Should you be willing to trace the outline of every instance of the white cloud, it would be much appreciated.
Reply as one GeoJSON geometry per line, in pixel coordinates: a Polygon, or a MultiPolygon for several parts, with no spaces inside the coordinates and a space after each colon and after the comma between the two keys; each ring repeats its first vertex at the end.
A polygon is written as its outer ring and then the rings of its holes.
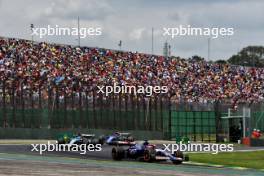
{"type": "Polygon", "coordinates": [[[135,29],[129,34],[129,38],[132,40],[140,40],[141,39],[143,34],[146,29],[144,28],[138,28],[140,29],[135,29]]]}
{"type": "Polygon", "coordinates": [[[109,15],[113,12],[111,8],[108,3],[104,0],[99,1],[95,0],[84,1],[82,0],[56,0],[58,1],[53,1],[49,7],[44,8],[44,13],[43,11],[42,15],[50,18],[72,19],[78,18],[76,17],[79,16],[84,20],[104,20],[109,15]]]}
{"type": "MultiPolygon", "coordinates": [[[[30,39],[30,33],[29,26],[32,22],[37,26],[57,25],[64,26],[73,27],[77,25],[77,17],[80,16],[81,22],[81,26],[85,27],[94,26],[98,26],[102,27],[103,35],[99,37],[83,39],[81,42],[83,45],[117,49],[117,44],[119,40],[123,41],[124,49],[127,50],[151,53],[151,27],[155,28],[154,41],[155,54],[162,54],[163,43],[168,40],[172,47],[172,54],[184,57],[188,57],[197,54],[207,58],[207,42],[206,38],[190,37],[178,37],[173,40],[162,37],[162,28],[189,24],[204,27],[216,26],[223,27],[233,26],[235,29],[235,35],[228,38],[223,38],[212,41],[211,54],[211,58],[220,59],[226,59],[237,52],[238,48],[244,47],[250,44],[264,45],[263,39],[264,33],[263,29],[264,25],[263,15],[264,17],[264,1],[221,1],[213,2],[209,0],[196,2],[190,1],[152,1],[152,4],[148,1],[100,0],[49,0],[45,1],[37,0],[27,0],[23,1],[17,0],[0,0],[0,36],[17,37],[30,39]]],[[[74,37],[53,37],[44,39],[51,42],[74,44],[77,43],[74,37]]]]}

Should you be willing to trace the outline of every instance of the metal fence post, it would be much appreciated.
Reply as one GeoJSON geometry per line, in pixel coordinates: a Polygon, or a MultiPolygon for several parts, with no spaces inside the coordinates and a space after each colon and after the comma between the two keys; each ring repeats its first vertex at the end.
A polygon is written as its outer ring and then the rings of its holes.
{"type": "Polygon", "coordinates": [[[41,126],[42,122],[42,113],[43,115],[42,110],[42,99],[41,88],[41,84],[39,84],[38,93],[38,97],[39,101],[38,106],[39,104],[39,112],[40,114],[38,118],[39,118],[39,128],[43,127],[41,126]]]}
{"type": "Polygon", "coordinates": [[[14,128],[16,128],[16,109],[15,94],[15,83],[13,80],[12,85],[12,121],[13,119],[12,126],[14,128]]]}
{"type": "Polygon", "coordinates": [[[216,101],[214,104],[215,118],[215,123],[216,131],[215,129],[216,133],[216,142],[220,142],[220,138],[219,136],[220,130],[220,126],[221,120],[220,122],[221,118],[221,112],[219,110],[219,101],[216,101]]]}
{"type": "Polygon", "coordinates": [[[51,124],[52,126],[51,122],[52,116],[51,117],[52,113],[52,108],[53,110],[52,103],[52,92],[50,86],[48,88],[48,128],[51,128],[51,124]]]}
{"type": "Polygon", "coordinates": [[[82,94],[83,93],[79,92],[79,105],[78,110],[79,108],[79,114],[80,118],[78,119],[80,119],[79,123],[80,121],[79,127],[81,128],[85,127],[84,122],[83,124],[84,120],[83,118],[82,103],[82,94]]]}
{"type": "Polygon", "coordinates": [[[68,115],[67,110],[67,95],[64,87],[63,91],[64,97],[64,104],[63,109],[64,107],[64,112],[63,116],[64,118],[64,122],[63,126],[64,128],[68,128],[67,121],[68,121],[67,118],[67,113],[68,115]]]}
{"type": "Polygon", "coordinates": [[[55,108],[55,118],[53,118],[55,121],[55,126],[54,124],[55,128],[60,128],[61,123],[59,117],[58,118],[59,112],[59,89],[57,85],[55,87],[55,92],[56,90],[55,95],[55,103],[56,101],[55,105],[56,103],[55,108]]]}
{"type": "Polygon", "coordinates": [[[75,128],[74,120],[75,121],[76,120],[75,116],[75,112],[74,109],[75,111],[74,102],[75,104],[74,97],[74,93],[72,90],[71,95],[71,113],[72,111],[71,115],[71,119],[72,123],[71,128],[75,128]]]}
{"type": "Polygon", "coordinates": [[[96,107],[95,108],[96,104],[95,106],[96,101],[95,103],[96,99],[95,95],[96,97],[95,90],[93,90],[93,115],[94,127],[96,130],[97,126],[97,120],[96,107]]]}
{"type": "Polygon", "coordinates": [[[102,118],[103,114],[102,112],[104,111],[103,104],[103,96],[101,93],[99,96],[99,107],[98,105],[99,109],[99,115],[100,113],[99,120],[99,125],[100,123],[99,128],[103,128],[104,126],[103,116],[102,118]]]}
{"type": "Polygon", "coordinates": [[[6,128],[7,126],[6,111],[6,87],[5,83],[6,83],[4,79],[3,84],[3,127],[6,128]]]}
{"type": "MultiPolygon", "coordinates": [[[[127,96],[125,93],[125,116],[126,118],[129,117],[127,111],[128,113],[128,107],[127,100],[128,102],[127,97],[127,96]]],[[[126,126],[125,124],[127,130],[129,127],[129,119],[127,119],[125,120],[126,126]]],[[[122,118],[124,118],[123,116],[122,118]]]]}
{"type": "Polygon", "coordinates": [[[116,105],[115,107],[116,103],[116,99],[115,96],[116,98],[115,94],[112,95],[113,99],[112,107],[113,109],[113,117],[114,115],[113,119],[114,117],[113,122],[113,129],[116,129],[116,125],[117,127],[116,122],[116,105]]]}
{"type": "Polygon", "coordinates": [[[131,103],[131,107],[130,111],[131,109],[132,121],[133,121],[132,124],[133,125],[132,128],[134,131],[136,128],[136,120],[135,105],[134,96],[135,95],[131,94],[130,103],[131,103]]]}
{"type": "Polygon", "coordinates": [[[147,108],[149,112],[148,115],[149,113],[149,121],[148,126],[148,130],[151,130],[149,131],[153,130],[152,125],[153,124],[152,121],[153,120],[152,115],[152,98],[151,97],[147,100],[149,101],[148,104],[149,107],[147,108]]]}
{"type": "Polygon", "coordinates": [[[122,116],[121,118],[122,114],[122,104],[121,93],[119,94],[118,105],[118,109],[119,113],[118,114],[118,122],[119,122],[117,126],[118,126],[117,129],[122,129],[122,116]]]}
{"type": "Polygon", "coordinates": [[[163,128],[164,115],[163,112],[164,114],[163,109],[163,104],[164,102],[161,96],[160,98],[160,123],[161,131],[163,131],[164,127],[163,128]]]}
{"type": "Polygon", "coordinates": [[[30,128],[34,127],[33,126],[34,114],[33,116],[34,112],[33,114],[34,105],[33,96],[33,91],[31,87],[30,90],[30,106],[31,110],[30,121],[30,128]]]}
{"type": "Polygon", "coordinates": [[[171,135],[172,131],[172,111],[171,113],[172,109],[171,111],[172,106],[171,101],[171,97],[169,97],[168,102],[169,100],[168,105],[169,111],[168,126],[168,131],[169,135],[168,133],[168,139],[171,140],[172,134],[171,135]]]}
{"type": "Polygon", "coordinates": [[[140,101],[138,96],[137,94],[136,100],[136,104],[137,108],[135,109],[137,109],[136,120],[136,128],[134,129],[138,130],[136,129],[140,129],[140,101]]]}
{"type": "Polygon", "coordinates": [[[147,121],[146,117],[147,119],[146,114],[147,114],[146,111],[147,107],[146,109],[146,104],[145,97],[142,97],[143,106],[143,110],[144,124],[144,130],[147,130],[148,128],[147,121]]]}
{"type": "Polygon", "coordinates": [[[201,133],[202,143],[204,140],[204,122],[202,114],[201,114],[200,118],[201,122],[201,133]]]}
{"type": "Polygon", "coordinates": [[[158,112],[157,103],[157,96],[155,96],[154,101],[155,115],[154,114],[155,119],[155,123],[154,128],[155,131],[158,130],[158,119],[157,121],[158,117],[157,119],[158,112]]]}
{"type": "Polygon", "coordinates": [[[85,113],[86,125],[85,125],[88,129],[90,127],[89,120],[89,105],[88,94],[89,93],[85,92],[85,113]]]}
{"type": "Polygon", "coordinates": [[[24,95],[23,82],[21,84],[20,90],[21,88],[21,97],[20,95],[21,100],[20,103],[21,101],[22,111],[22,122],[23,120],[22,124],[23,123],[22,127],[24,128],[26,124],[25,119],[25,106],[24,95]]]}
{"type": "Polygon", "coordinates": [[[192,112],[193,114],[193,130],[194,140],[196,143],[196,113],[198,113],[194,111],[192,112]]]}

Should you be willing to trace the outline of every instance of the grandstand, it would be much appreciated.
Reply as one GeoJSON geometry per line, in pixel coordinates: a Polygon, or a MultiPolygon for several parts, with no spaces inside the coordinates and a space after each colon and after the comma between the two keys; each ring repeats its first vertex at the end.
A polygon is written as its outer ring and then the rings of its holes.
{"type": "MultiPolygon", "coordinates": [[[[218,114],[219,109],[215,109],[215,104],[228,104],[229,108],[236,108],[241,105],[251,105],[263,102],[264,88],[264,68],[253,68],[223,64],[208,63],[204,61],[196,62],[176,57],[166,57],[141,53],[117,51],[100,48],[81,47],[66,45],[51,44],[43,42],[36,42],[20,39],[0,37],[0,44],[0,110],[0,122],[4,128],[87,128],[161,131],[165,136],[174,137],[181,135],[187,135],[194,140],[205,140],[214,141],[218,132],[218,114]],[[159,95],[155,94],[148,98],[143,95],[126,95],[120,94],[107,97],[96,92],[97,86],[106,85],[113,85],[114,83],[120,85],[149,86],[167,86],[169,91],[167,95],[159,95]],[[208,114],[198,114],[194,112],[190,114],[190,111],[195,111],[193,105],[206,106],[213,105],[212,109],[207,108],[208,114]],[[184,107],[181,113],[177,110],[183,103],[192,104],[192,109],[184,107]],[[200,125],[197,124],[197,117],[200,125]]],[[[262,122],[263,120],[258,118],[257,122],[262,122]]],[[[261,109],[255,112],[260,113],[261,109]]],[[[259,126],[263,130],[264,126],[259,126]]]]}

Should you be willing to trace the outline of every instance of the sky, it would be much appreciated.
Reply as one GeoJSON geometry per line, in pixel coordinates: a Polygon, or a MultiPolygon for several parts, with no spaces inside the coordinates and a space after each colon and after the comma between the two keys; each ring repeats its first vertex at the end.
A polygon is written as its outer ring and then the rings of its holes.
{"type": "MultiPolygon", "coordinates": [[[[108,0],[22,0],[0,0],[0,36],[31,39],[30,23],[37,27],[47,27],[47,25],[65,27],[77,27],[77,18],[80,17],[80,27],[100,27],[102,30],[102,35],[98,36],[90,36],[81,40],[81,46],[101,47],[112,49],[119,49],[118,44],[122,39],[122,50],[143,52],[144,53],[151,53],[151,42],[152,34],[151,29],[154,28],[154,54],[162,55],[164,43],[167,41],[171,46],[172,55],[188,58],[194,55],[198,55],[203,57],[207,60],[227,59],[243,48],[250,45],[264,45],[264,0],[223,0],[219,1],[203,0],[178,0],[108,0]],[[210,56],[208,59],[208,36],[179,36],[172,38],[163,35],[163,28],[174,27],[178,27],[179,25],[206,28],[211,28],[215,27],[222,28],[234,28],[234,35],[230,36],[221,36],[216,39],[210,39],[210,56]]],[[[36,36],[33,40],[65,44],[78,45],[77,36],[48,36],[41,39],[36,36]]]]}

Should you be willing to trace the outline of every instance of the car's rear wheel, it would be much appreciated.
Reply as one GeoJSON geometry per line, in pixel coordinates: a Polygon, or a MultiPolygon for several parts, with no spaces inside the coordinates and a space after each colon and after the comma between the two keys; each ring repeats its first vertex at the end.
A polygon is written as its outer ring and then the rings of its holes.
{"type": "Polygon", "coordinates": [[[174,154],[175,157],[180,158],[182,159],[182,160],[176,160],[172,162],[175,164],[181,164],[183,160],[183,157],[184,157],[183,154],[183,152],[179,151],[175,151],[174,154]]]}
{"type": "Polygon", "coordinates": [[[144,152],[144,158],[143,158],[145,162],[151,162],[155,160],[155,158],[156,154],[154,149],[146,149],[144,152]]]}
{"type": "Polygon", "coordinates": [[[175,157],[182,158],[183,160],[183,152],[179,151],[175,151],[174,154],[175,157]]]}
{"type": "Polygon", "coordinates": [[[114,147],[112,150],[112,159],[115,160],[122,160],[124,158],[125,154],[125,152],[123,148],[121,147],[114,147]]]}

